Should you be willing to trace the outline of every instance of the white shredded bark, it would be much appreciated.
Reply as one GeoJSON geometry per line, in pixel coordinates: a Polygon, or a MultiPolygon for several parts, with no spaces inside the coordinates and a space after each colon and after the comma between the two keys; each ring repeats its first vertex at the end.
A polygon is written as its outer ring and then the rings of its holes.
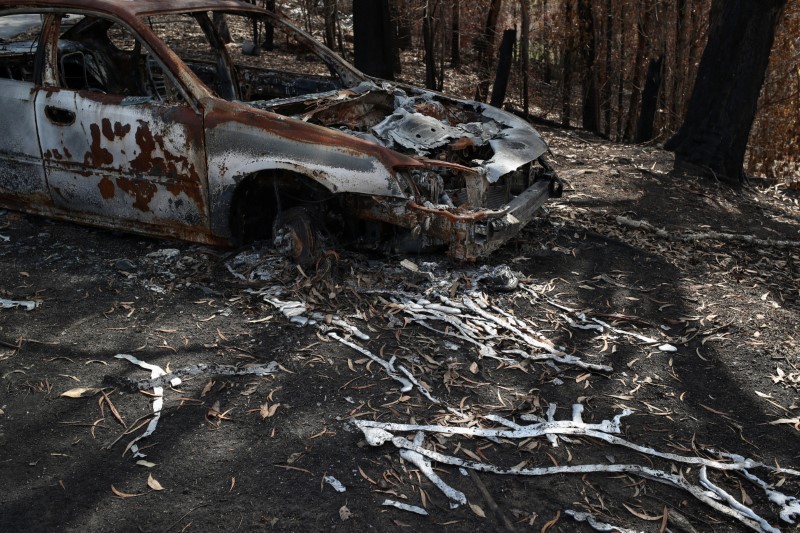
{"type": "Polygon", "coordinates": [[[524,425],[497,415],[488,415],[483,419],[505,426],[499,429],[451,426],[411,424],[358,420],[353,422],[362,432],[370,446],[380,446],[390,441],[399,451],[402,457],[435,476],[429,478],[450,498],[454,489],[448,486],[442,488],[438,477],[430,468],[431,461],[474,470],[504,475],[542,476],[560,474],[603,473],[626,473],[673,486],[687,492],[698,500],[719,512],[737,520],[750,529],[772,533],[779,531],[748,507],[738,502],[729,494],[708,479],[707,468],[723,471],[738,471],[765,490],[770,500],[781,508],[780,515],[782,520],[794,524],[793,519],[800,514],[800,501],[769,488],[767,484],[747,470],[755,467],[792,475],[800,475],[796,470],[780,468],[760,463],[736,454],[717,454],[728,462],[663,452],[625,440],[615,435],[621,432],[621,419],[631,414],[630,410],[624,410],[612,419],[593,424],[584,422],[582,416],[584,408],[582,404],[573,404],[570,420],[555,420],[556,405],[551,403],[548,407],[546,421],[534,415],[522,415],[523,420],[533,420],[537,423],[524,425]],[[556,437],[575,435],[596,438],[614,445],[622,446],[643,454],[683,464],[700,466],[699,479],[701,486],[697,486],[680,475],[636,464],[591,464],[533,468],[503,467],[447,455],[422,447],[422,435],[430,433],[501,439],[526,439],[539,436],[556,437]],[[417,432],[414,442],[394,433],[417,432]]]}
{"type": "Polygon", "coordinates": [[[406,378],[398,374],[393,365],[394,358],[388,362],[379,357],[368,350],[342,337],[333,331],[327,331],[328,336],[366,356],[382,367],[391,378],[402,384],[401,392],[407,392],[413,390],[413,383],[406,378]]]}
{"type": "Polygon", "coordinates": [[[616,526],[598,521],[594,516],[589,513],[576,511],[570,509],[565,510],[565,514],[573,517],[577,522],[587,522],[591,527],[597,531],[606,532],[633,533],[644,533],[633,530],[616,526]]]}
{"type": "Polygon", "coordinates": [[[715,494],[723,501],[729,505],[733,509],[742,515],[753,520],[758,523],[763,531],[770,533],[780,533],[780,530],[772,526],[764,519],[757,514],[749,507],[739,502],[732,496],[720,487],[719,487],[709,480],[707,476],[707,468],[705,465],[700,468],[699,479],[701,485],[715,494]]]}
{"type": "Polygon", "coordinates": [[[501,467],[494,465],[450,456],[421,447],[402,437],[397,437],[384,430],[373,428],[366,428],[365,435],[369,444],[375,446],[390,440],[398,449],[414,451],[431,460],[448,465],[504,475],[542,476],[562,474],[609,473],[623,473],[635,475],[684,490],[700,501],[719,512],[737,520],[744,525],[756,531],[765,531],[759,523],[737,509],[728,506],[718,501],[719,496],[694,485],[678,475],[648,467],[633,464],[591,465],[577,465],[533,468],[501,467]]]}
{"type": "MultiPolygon", "coordinates": [[[[140,452],[137,443],[143,439],[147,438],[155,431],[159,421],[163,407],[163,387],[157,386],[153,388],[153,396],[152,408],[154,415],[148,424],[144,432],[129,442],[123,454],[129,450],[131,451],[133,458],[143,458],[147,456],[140,452]]],[[[167,374],[161,367],[144,362],[133,356],[128,354],[118,354],[113,357],[120,359],[124,359],[146,370],[150,370],[151,374],[151,379],[154,380],[167,374]]],[[[172,387],[179,385],[181,381],[180,377],[175,377],[169,382],[172,387]]]]}
{"type": "Polygon", "coordinates": [[[385,499],[382,505],[385,506],[391,506],[403,510],[425,516],[429,515],[425,509],[418,506],[411,505],[393,500],[389,499],[385,499]]]}
{"type": "Polygon", "coordinates": [[[35,309],[39,304],[39,302],[32,301],[28,301],[12,300],[8,299],[0,298],[0,309],[8,309],[13,308],[20,307],[27,311],[31,311],[35,309]]]}
{"type": "Polygon", "coordinates": [[[337,492],[342,493],[347,491],[346,487],[337,479],[333,476],[329,475],[325,475],[323,479],[327,483],[337,492]]]}
{"type": "Polygon", "coordinates": [[[784,522],[794,525],[796,522],[795,517],[800,516],[800,500],[794,497],[786,495],[769,487],[767,483],[744,469],[742,474],[749,480],[755,483],[763,489],[770,501],[781,507],[779,515],[784,522]]]}

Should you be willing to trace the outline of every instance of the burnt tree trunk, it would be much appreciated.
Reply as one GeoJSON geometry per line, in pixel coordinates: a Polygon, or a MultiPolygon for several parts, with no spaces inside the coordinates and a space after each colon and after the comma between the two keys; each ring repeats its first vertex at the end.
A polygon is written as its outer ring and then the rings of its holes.
{"type": "Polygon", "coordinates": [[[491,97],[490,105],[501,108],[505,99],[513,57],[514,44],[516,40],[516,31],[512,29],[504,30],[499,52],[499,60],[491,97]]]}
{"type": "Polygon", "coordinates": [[[396,19],[397,48],[404,50],[412,48],[413,44],[411,18],[406,0],[399,0],[397,3],[396,14],[397,12],[396,19]]]}
{"type": "Polygon", "coordinates": [[[613,35],[613,6],[611,0],[606,0],[605,5],[605,40],[604,77],[602,85],[602,106],[604,119],[603,130],[606,138],[611,139],[612,107],[612,78],[615,68],[612,62],[613,35]]]}
{"type": "Polygon", "coordinates": [[[677,127],[682,113],[684,98],[684,90],[688,71],[686,59],[689,46],[688,41],[689,37],[688,18],[690,6],[687,6],[687,0],[678,0],[676,8],[675,41],[676,39],[675,68],[672,77],[672,97],[670,103],[670,107],[668,121],[668,129],[674,132],[677,127]]]}
{"type": "Polygon", "coordinates": [[[436,69],[436,64],[434,38],[434,24],[432,11],[429,3],[425,5],[423,16],[423,24],[422,28],[423,36],[424,53],[425,75],[425,82],[426,88],[437,90],[436,69]]]}
{"type": "Polygon", "coordinates": [[[644,89],[642,95],[641,111],[638,122],[635,142],[640,143],[646,142],[650,140],[654,137],[654,128],[655,118],[658,107],[658,97],[663,75],[663,66],[665,57],[662,53],[658,58],[651,61],[648,67],[644,89]]]}
{"type": "Polygon", "coordinates": [[[502,5],[502,0],[491,0],[484,29],[483,34],[479,36],[476,43],[478,50],[480,66],[479,71],[481,79],[476,90],[475,100],[485,102],[488,95],[494,53],[494,45],[496,32],[496,28],[502,5]]]}
{"type": "Polygon", "coordinates": [[[389,80],[393,79],[393,68],[394,62],[392,50],[392,33],[388,0],[353,0],[353,21],[355,66],[366,74],[389,80]]]}
{"type": "Polygon", "coordinates": [[[626,122],[624,137],[625,141],[630,141],[634,139],[635,135],[638,112],[640,108],[640,100],[645,74],[645,66],[647,58],[647,51],[649,44],[654,9],[648,5],[650,3],[645,0],[640,1],[640,13],[637,25],[637,42],[636,53],[632,77],[632,87],[629,110],[626,122]]]}
{"type": "Polygon", "coordinates": [[[337,0],[324,0],[323,3],[324,27],[324,44],[332,50],[336,48],[336,32],[338,11],[337,6],[337,0]]]}
{"type": "Polygon", "coordinates": [[[599,99],[597,86],[596,59],[596,42],[591,0],[578,0],[578,14],[581,44],[581,51],[583,56],[585,69],[583,75],[583,96],[582,125],[584,129],[600,134],[599,99]]]}
{"type": "Polygon", "coordinates": [[[451,22],[451,58],[450,62],[452,67],[458,67],[461,63],[461,56],[460,52],[461,48],[460,29],[460,0],[454,0],[452,5],[451,22]]]}
{"type": "Polygon", "coordinates": [[[565,28],[567,28],[563,54],[563,63],[561,123],[565,126],[570,126],[571,119],[572,93],[572,85],[574,62],[574,44],[575,40],[572,28],[573,24],[573,4],[572,0],[565,0],[564,5],[564,20],[565,28]]]}
{"type": "Polygon", "coordinates": [[[402,66],[401,49],[399,45],[400,20],[403,15],[402,15],[396,1],[390,4],[391,41],[391,49],[393,61],[393,73],[396,78],[402,74],[402,66]]]}
{"type": "Polygon", "coordinates": [[[520,69],[522,77],[522,89],[523,111],[525,118],[528,118],[530,105],[529,100],[529,73],[530,51],[530,0],[521,0],[521,24],[522,30],[520,46],[520,69]]]}
{"type": "Polygon", "coordinates": [[[702,57],[695,84],[684,121],[678,133],[667,142],[665,148],[675,152],[675,164],[677,168],[686,168],[733,183],[741,183],[745,178],[743,164],[748,138],[755,115],[758,98],[764,79],[777,24],[786,4],[786,0],[713,0],[708,42],[702,57]]]}
{"type": "MultiPolygon", "coordinates": [[[[269,51],[274,50],[274,26],[267,22],[264,29],[264,40],[261,45],[262,49],[269,51]]],[[[276,4],[275,0],[267,0],[265,3],[265,8],[269,11],[274,13],[276,8],[276,4]]]]}

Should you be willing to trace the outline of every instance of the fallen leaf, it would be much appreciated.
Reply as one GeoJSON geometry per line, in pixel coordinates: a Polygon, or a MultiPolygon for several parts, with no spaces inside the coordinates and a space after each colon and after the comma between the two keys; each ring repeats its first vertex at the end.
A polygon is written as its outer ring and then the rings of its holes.
{"type": "Polygon", "coordinates": [[[139,494],[132,494],[123,492],[119,490],[112,484],[111,487],[113,494],[120,498],[125,499],[135,497],[141,495],[139,494]]]}
{"type": "Polygon", "coordinates": [[[474,514],[481,518],[486,518],[486,515],[482,508],[479,505],[470,503],[469,505],[474,514]]]}
{"type": "Polygon", "coordinates": [[[477,374],[478,372],[478,366],[477,362],[473,362],[470,366],[469,369],[472,374],[477,374]]]}
{"type": "Polygon", "coordinates": [[[228,492],[231,492],[234,488],[236,484],[236,478],[234,477],[232,477],[230,487],[228,492]]]}
{"type": "Polygon", "coordinates": [[[89,388],[81,387],[79,388],[75,388],[64,392],[60,395],[61,397],[76,398],[90,397],[95,395],[102,389],[98,388],[89,388]]]}
{"type": "Polygon", "coordinates": [[[270,405],[266,401],[261,407],[259,412],[262,419],[268,418],[274,416],[278,408],[282,404],[278,403],[270,405]]]}
{"type": "Polygon", "coordinates": [[[546,533],[547,530],[557,523],[560,518],[560,511],[557,511],[555,518],[545,524],[544,525],[541,529],[541,533],[546,533]]]}
{"type": "Polygon", "coordinates": [[[159,491],[164,490],[160,483],[150,474],[148,477],[147,484],[151,489],[155,491],[159,491]]]}
{"type": "Polygon", "coordinates": [[[365,480],[374,485],[378,484],[366,474],[360,466],[359,465],[358,470],[360,474],[365,480]]]}
{"type": "Polygon", "coordinates": [[[157,464],[144,460],[137,460],[135,464],[149,468],[155,467],[156,465],[157,464]]]}
{"type": "Polygon", "coordinates": [[[345,521],[351,518],[352,517],[352,513],[346,505],[343,505],[339,510],[339,514],[341,521],[345,521]]]}
{"type": "Polygon", "coordinates": [[[114,405],[111,401],[108,395],[103,391],[101,391],[102,395],[103,395],[103,399],[109,407],[114,417],[121,425],[127,429],[127,426],[122,417],[114,405]]]}
{"type": "Polygon", "coordinates": [[[650,521],[659,521],[663,519],[663,515],[648,515],[642,512],[638,512],[626,504],[624,502],[622,505],[632,514],[637,517],[643,520],[650,521]]]}

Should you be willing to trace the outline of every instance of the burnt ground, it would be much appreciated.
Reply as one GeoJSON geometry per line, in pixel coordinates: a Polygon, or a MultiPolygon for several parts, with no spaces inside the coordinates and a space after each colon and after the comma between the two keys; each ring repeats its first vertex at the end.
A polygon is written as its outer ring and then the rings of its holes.
{"type": "MultiPolygon", "coordinates": [[[[671,176],[672,156],[656,148],[609,145],[580,131],[543,131],[568,190],[543,217],[483,265],[454,265],[442,256],[372,257],[344,251],[328,275],[304,273],[269,256],[268,248],[227,251],[88,228],[10,212],[0,214],[0,298],[36,301],[36,309],[0,308],[0,530],[162,531],[261,530],[483,530],[590,531],[565,511],[586,511],[615,526],[648,531],[739,531],[746,526],[678,489],[629,473],[550,474],[539,477],[479,472],[476,477],[439,462],[432,465],[445,482],[466,495],[469,504],[452,509],[443,493],[390,443],[369,447],[354,419],[496,429],[495,414],[525,425],[523,414],[545,415],[549,403],[557,404],[555,420],[570,420],[572,404],[583,404],[585,422],[601,422],[629,408],[618,436],[647,448],[688,456],[720,458],[714,450],[740,454],[770,465],[799,468],[798,251],[768,240],[800,240],[798,194],[759,183],[739,191],[688,176],[671,176]],[[468,291],[484,293],[496,317],[502,310],[531,331],[589,362],[614,367],[610,373],[524,360],[517,355],[493,358],[474,344],[413,322],[400,307],[404,294],[434,297],[437,291],[459,301],[468,291]],[[263,298],[265,288],[280,286],[282,299],[304,301],[308,310],[342,317],[370,338],[348,337],[373,354],[406,366],[440,403],[433,403],[416,387],[407,392],[377,364],[313,326],[299,327],[263,298]],[[212,369],[165,391],[163,413],[151,437],[139,441],[145,462],[138,462],[126,448],[152,417],[153,388],[135,392],[128,381],[150,378],[150,372],[113,356],[122,352],[170,371],[201,363],[224,365],[280,364],[274,374],[225,376],[212,369]],[[520,273],[523,288],[501,293],[481,281],[482,266],[504,265],[520,273]],[[612,324],[618,331],[574,328],[560,305],[612,324]],[[713,231],[761,238],[749,244],[732,237],[692,240],[686,234],[713,231]],[[427,508],[428,517],[381,505],[387,498],[427,508]],[[647,221],[667,233],[628,227],[615,217],[647,221]],[[434,273],[434,281],[401,267],[404,258],[434,273]],[[333,475],[347,488],[340,494],[322,479],[333,475]],[[635,332],[659,341],[652,344],[618,332],[635,332]],[[79,399],[61,395],[79,388],[90,389],[79,399]],[[678,351],[660,351],[659,343],[673,344],[678,351]]],[[[428,434],[423,446],[450,456],[508,467],[633,464],[664,470],[697,485],[699,468],[581,435],[555,446],[543,437],[491,441],[485,438],[428,434]]],[[[759,487],[738,473],[709,469],[709,478],[778,528],[790,529],[759,487]]],[[[787,495],[800,496],[798,478],[758,468],[754,473],[787,495]]],[[[481,335],[497,349],[521,347],[519,340],[496,324],[481,335]]]]}

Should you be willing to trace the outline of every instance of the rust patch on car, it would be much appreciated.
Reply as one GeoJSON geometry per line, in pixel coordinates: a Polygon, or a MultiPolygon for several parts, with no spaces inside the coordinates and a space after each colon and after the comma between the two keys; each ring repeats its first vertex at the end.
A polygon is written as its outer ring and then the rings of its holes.
{"type": "Polygon", "coordinates": [[[93,123],[90,127],[91,140],[90,149],[85,156],[84,160],[84,164],[88,166],[98,166],[96,167],[111,165],[114,160],[113,155],[106,149],[102,147],[102,143],[100,126],[93,123]]]}
{"type": "Polygon", "coordinates": [[[115,187],[112,181],[108,177],[104,177],[98,184],[98,187],[101,195],[104,199],[108,200],[114,197],[115,193],[115,187]]]}
{"type": "Polygon", "coordinates": [[[130,132],[131,128],[131,124],[126,124],[124,125],[119,122],[114,123],[113,128],[110,120],[105,117],[102,121],[102,133],[109,141],[113,141],[117,137],[122,138],[130,132]]]}
{"type": "Polygon", "coordinates": [[[157,187],[153,183],[142,180],[133,180],[125,178],[117,178],[116,183],[119,188],[134,198],[133,207],[143,212],[148,212],[151,210],[149,204],[157,192],[157,187]]]}
{"type": "Polygon", "coordinates": [[[191,201],[193,201],[201,212],[205,209],[206,201],[201,191],[194,182],[183,182],[174,183],[167,186],[167,190],[177,198],[182,193],[186,195],[191,201]]]}

